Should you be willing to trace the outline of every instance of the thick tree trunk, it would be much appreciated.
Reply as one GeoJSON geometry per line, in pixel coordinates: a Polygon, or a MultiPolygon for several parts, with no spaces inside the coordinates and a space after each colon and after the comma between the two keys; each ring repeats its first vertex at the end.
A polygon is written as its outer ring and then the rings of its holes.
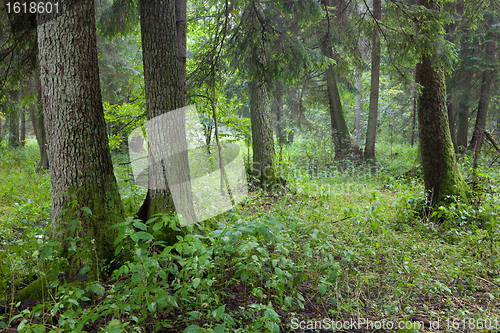
{"type": "MultiPolygon", "coordinates": [[[[179,64],[184,61],[179,56],[179,44],[186,43],[177,38],[177,30],[182,28],[182,22],[176,25],[175,10],[175,0],[142,0],[140,4],[141,28],[147,113],[148,121],[184,106],[183,87],[185,83],[181,82],[179,64]]],[[[186,223],[191,224],[197,221],[193,206],[193,201],[190,183],[189,168],[185,124],[185,118],[175,116],[174,123],[166,124],[161,121],[153,122],[148,130],[150,147],[149,164],[149,189],[145,200],[138,213],[139,218],[146,220],[159,213],[173,214],[177,213],[183,216],[186,223]],[[177,207],[174,204],[173,195],[182,199],[182,205],[177,207]],[[168,185],[167,178],[176,179],[173,184],[168,185]]],[[[167,243],[172,243],[176,241],[174,233],[169,233],[165,235],[167,243]]]]}
{"type": "Polygon", "coordinates": [[[94,0],[80,0],[76,6],[70,1],[64,0],[60,3],[60,15],[42,24],[43,17],[39,17],[38,36],[39,57],[44,117],[49,145],[48,150],[52,200],[52,236],[62,247],[62,252],[69,260],[68,275],[69,279],[92,279],[97,277],[104,260],[109,264],[114,258],[114,241],[116,233],[110,226],[124,220],[124,213],[113,169],[106,131],[99,79],[96,38],[94,0]],[[67,237],[82,237],[75,249],[67,237]],[[80,270],[84,266],[91,267],[91,271],[82,276],[80,270]],[[70,221],[77,221],[78,225],[77,230],[71,228],[70,221]],[[83,207],[89,207],[91,214],[86,211],[83,207]]]}
{"type": "MultiPolygon", "coordinates": [[[[327,82],[327,91],[330,109],[332,132],[332,138],[335,148],[335,160],[344,160],[352,151],[350,136],[342,108],[342,106],[337,84],[335,68],[334,65],[329,65],[325,71],[325,78],[327,82]]],[[[332,34],[329,21],[328,31],[325,36],[324,40],[321,44],[321,48],[324,55],[334,60],[334,54],[332,48],[332,34]]],[[[342,21],[341,12],[345,5],[342,0],[335,1],[336,8],[337,22],[338,23],[342,21]]],[[[327,9],[331,5],[330,0],[323,0],[327,9]]]]}
{"type": "Polygon", "coordinates": [[[275,182],[277,177],[277,160],[274,145],[273,130],[271,122],[270,104],[265,82],[255,79],[250,82],[250,99],[249,103],[251,116],[252,140],[253,150],[253,171],[260,183],[259,185],[265,190],[271,190],[272,186],[275,182]]]}
{"type": "Polygon", "coordinates": [[[345,159],[351,151],[351,144],[350,137],[342,108],[342,106],[338,89],[334,67],[330,65],[325,71],[330,109],[332,132],[332,137],[335,147],[335,159],[340,160],[345,159]]]}
{"type": "Polygon", "coordinates": [[[479,100],[476,120],[471,140],[469,144],[468,149],[472,150],[476,150],[476,145],[479,141],[480,137],[485,129],[487,117],[488,108],[490,100],[490,94],[491,86],[493,75],[490,71],[485,71],[482,76],[482,81],[479,100]]]}
{"type": "Polygon", "coordinates": [[[178,50],[179,72],[179,78],[181,82],[181,90],[182,106],[184,106],[186,102],[186,51],[187,39],[186,4],[186,0],[175,0],[175,16],[176,24],[177,42],[178,50]]]}
{"type": "MultiPolygon", "coordinates": [[[[380,64],[380,50],[381,50],[379,34],[377,28],[373,32],[372,42],[371,65],[372,63],[371,74],[370,100],[367,130],[364,154],[365,160],[370,161],[375,160],[375,146],[377,126],[378,110],[379,88],[380,64]]],[[[373,0],[373,15],[375,20],[381,20],[381,0],[373,0]]]]}
{"type": "Polygon", "coordinates": [[[449,128],[446,106],[446,98],[444,86],[444,79],[442,71],[433,67],[430,56],[423,56],[416,68],[416,80],[423,88],[418,100],[418,113],[420,145],[425,187],[433,206],[443,202],[447,196],[466,198],[468,187],[465,182],[457,167],[454,150],[449,128]]]}

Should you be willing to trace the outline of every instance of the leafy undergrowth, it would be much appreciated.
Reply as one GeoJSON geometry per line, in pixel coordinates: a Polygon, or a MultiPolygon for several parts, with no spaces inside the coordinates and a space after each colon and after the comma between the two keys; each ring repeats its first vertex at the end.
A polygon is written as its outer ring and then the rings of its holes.
{"type": "MultiPolygon", "coordinates": [[[[288,169],[288,188],[273,193],[253,192],[236,208],[216,218],[205,221],[196,228],[184,228],[178,242],[170,248],[155,240],[165,228],[180,228],[175,218],[160,216],[145,224],[131,219],[118,225],[117,251],[129,260],[113,273],[109,279],[79,284],[64,283],[59,269],[64,265],[52,243],[31,233],[16,238],[6,231],[13,220],[2,220],[2,237],[0,277],[3,289],[0,310],[0,327],[8,331],[33,332],[154,332],[327,332],[335,325],[340,332],[395,332],[399,323],[403,329],[398,332],[410,332],[419,323],[425,323],[417,331],[468,332],[498,331],[500,318],[500,289],[497,216],[500,206],[497,176],[495,170],[483,170],[481,200],[470,206],[456,201],[433,212],[422,211],[423,185],[418,177],[398,177],[399,170],[382,164],[374,175],[358,166],[312,173],[300,168],[288,169]],[[43,280],[43,299],[22,304],[16,300],[17,292],[36,278],[43,280]]],[[[14,188],[27,182],[26,178],[10,176],[9,180],[14,188]]],[[[19,155],[24,164],[30,165],[29,156],[19,155]]],[[[468,164],[464,161],[461,165],[467,173],[468,164]]],[[[11,207],[2,200],[2,207],[11,207]]],[[[1,177],[7,177],[3,167],[1,177]]]]}

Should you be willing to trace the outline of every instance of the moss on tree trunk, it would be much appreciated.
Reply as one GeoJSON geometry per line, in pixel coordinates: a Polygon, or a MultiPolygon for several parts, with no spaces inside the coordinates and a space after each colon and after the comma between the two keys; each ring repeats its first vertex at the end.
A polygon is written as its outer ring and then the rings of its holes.
{"type": "Polygon", "coordinates": [[[446,107],[446,91],[444,85],[444,77],[442,71],[434,68],[430,57],[424,55],[416,68],[416,81],[423,87],[418,100],[419,135],[425,187],[434,205],[441,203],[448,196],[455,196],[463,199],[467,198],[468,187],[457,167],[453,144],[451,138],[446,107]]]}
{"type": "Polygon", "coordinates": [[[123,221],[124,213],[113,169],[106,131],[99,79],[96,39],[94,2],[90,0],[82,0],[75,6],[69,1],[62,1],[60,15],[38,26],[38,40],[43,109],[48,146],[52,199],[52,238],[61,244],[61,253],[68,258],[70,265],[65,272],[69,280],[87,280],[96,278],[103,264],[110,264],[114,256],[114,245],[115,231],[109,228],[115,223],[123,221]],[[80,239],[76,239],[74,245],[67,237],[72,235],[70,221],[77,221],[80,239]],[[85,273],[79,270],[84,266],[90,269],[85,273]],[[87,258],[78,257],[84,253],[88,254],[87,258]]]}

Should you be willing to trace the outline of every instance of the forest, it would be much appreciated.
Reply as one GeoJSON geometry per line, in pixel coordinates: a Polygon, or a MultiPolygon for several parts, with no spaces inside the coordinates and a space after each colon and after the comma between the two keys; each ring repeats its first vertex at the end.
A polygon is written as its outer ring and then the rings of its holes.
{"type": "Polygon", "coordinates": [[[36,0],[1,1],[0,6],[0,332],[302,332],[379,332],[412,333],[435,332],[500,332],[500,80],[500,2],[491,0],[36,0]]]}

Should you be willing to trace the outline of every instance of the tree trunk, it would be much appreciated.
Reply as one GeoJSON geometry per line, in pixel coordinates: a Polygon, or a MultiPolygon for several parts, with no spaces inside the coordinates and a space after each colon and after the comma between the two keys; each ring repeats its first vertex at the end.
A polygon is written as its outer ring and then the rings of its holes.
{"type": "MultiPolygon", "coordinates": [[[[352,151],[350,136],[344,116],[336,79],[336,74],[334,65],[329,65],[325,71],[325,76],[327,83],[327,91],[330,109],[332,132],[332,138],[335,148],[335,160],[344,160],[352,151]]],[[[324,55],[334,60],[334,54],[332,48],[332,34],[329,23],[327,32],[323,42],[321,44],[322,51],[324,55]]],[[[337,21],[343,20],[340,16],[341,8],[344,4],[340,1],[336,1],[337,9],[337,21]]],[[[330,0],[324,0],[327,11],[330,4],[330,0]]]]}
{"type": "Polygon", "coordinates": [[[294,140],[295,129],[299,126],[298,121],[300,121],[299,110],[300,103],[298,100],[301,96],[298,91],[298,89],[294,87],[290,87],[288,97],[289,102],[286,104],[289,104],[289,126],[292,128],[288,134],[287,140],[288,144],[292,144],[294,140]]]}
{"type": "Polygon", "coordinates": [[[44,120],[42,104],[42,97],[40,77],[40,72],[37,68],[34,75],[36,94],[37,92],[37,103],[30,108],[30,116],[39,148],[40,154],[40,161],[37,169],[49,169],[49,166],[47,152],[47,140],[46,136],[44,120]]]}
{"type": "Polygon", "coordinates": [[[467,147],[467,140],[469,123],[469,119],[467,102],[460,100],[457,105],[458,107],[458,123],[456,137],[456,144],[458,148],[463,147],[467,147]]]}
{"type": "Polygon", "coordinates": [[[457,151],[456,136],[455,121],[455,117],[453,107],[453,96],[451,92],[448,92],[447,97],[447,109],[449,125],[450,133],[452,141],[455,151],[457,151]]]}
{"type": "MultiPolygon", "coordinates": [[[[140,4],[141,28],[147,113],[148,124],[155,118],[184,106],[183,87],[184,83],[180,80],[181,72],[179,65],[184,60],[179,57],[179,44],[183,43],[177,36],[177,30],[183,24],[176,25],[175,10],[175,0],[142,0],[140,4]]],[[[148,127],[150,148],[149,153],[149,189],[145,200],[138,213],[138,217],[144,221],[159,213],[178,214],[183,216],[187,225],[196,222],[196,217],[193,207],[193,201],[190,182],[186,135],[185,128],[185,119],[179,110],[170,119],[172,123],[165,123],[161,121],[153,121],[148,127]],[[178,205],[174,205],[174,196],[181,199],[178,205]],[[167,179],[175,180],[169,187],[167,179]]],[[[173,232],[164,235],[168,243],[177,242],[173,232]]]]}
{"type": "Polygon", "coordinates": [[[25,109],[23,106],[20,111],[20,116],[21,120],[20,127],[20,136],[19,143],[20,141],[20,146],[25,147],[26,131],[26,124],[25,109]]]}
{"type": "Polygon", "coordinates": [[[493,74],[489,71],[485,71],[482,76],[482,81],[479,100],[476,120],[475,124],[474,129],[470,143],[468,147],[469,150],[475,150],[480,137],[485,129],[487,117],[488,108],[490,99],[490,95],[491,85],[493,78],[493,74]]]}
{"type": "Polygon", "coordinates": [[[325,71],[330,109],[332,132],[332,137],[335,147],[335,159],[340,160],[345,159],[351,151],[351,143],[347,125],[345,121],[335,75],[335,71],[333,65],[328,67],[325,71]]]}
{"type": "Polygon", "coordinates": [[[414,93],[413,102],[414,102],[412,114],[412,122],[411,141],[411,147],[415,146],[414,145],[415,133],[416,123],[417,105],[417,99],[418,97],[416,92],[414,93]]]}
{"type": "Polygon", "coordinates": [[[276,179],[277,171],[277,164],[271,120],[270,105],[265,82],[255,79],[250,82],[249,102],[251,117],[252,138],[253,152],[253,171],[260,183],[259,185],[265,190],[270,190],[276,179]]]}
{"type": "MultiPolygon", "coordinates": [[[[381,50],[379,34],[377,29],[373,30],[372,45],[371,61],[372,65],[371,74],[370,99],[370,102],[366,138],[364,154],[365,160],[370,161],[375,160],[375,146],[377,126],[378,110],[379,88],[380,62],[380,52],[381,50]]],[[[381,20],[381,0],[373,0],[373,15],[375,20],[381,20]]]]}
{"type": "Polygon", "coordinates": [[[15,106],[12,106],[11,110],[8,111],[9,132],[8,135],[8,145],[10,148],[14,148],[19,146],[19,118],[18,111],[15,106]]]}
{"type": "Polygon", "coordinates": [[[286,133],[286,121],[285,114],[283,108],[283,82],[276,82],[275,95],[275,104],[277,112],[277,136],[279,145],[287,144],[286,143],[287,140],[285,135],[286,133]]]}
{"type": "Polygon", "coordinates": [[[356,76],[356,88],[357,92],[356,97],[356,105],[355,128],[355,132],[356,144],[358,148],[361,143],[362,139],[362,125],[363,111],[362,94],[363,90],[362,77],[362,70],[358,68],[356,76]]]}
{"type": "Polygon", "coordinates": [[[103,264],[102,259],[109,265],[114,258],[114,248],[115,230],[110,228],[113,224],[124,221],[124,213],[113,169],[107,135],[101,96],[97,55],[94,0],[82,0],[76,5],[66,0],[60,3],[60,15],[42,24],[43,17],[39,15],[38,41],[43,110],[48,140],[48,155],[50,170],[52,205],[52,238],[62,245],[62,253],[69,261],[67,276],[70,280],[79,279],[94,279],[98,277],[99,271],[103,264]],[[81,237],[76,247],[69,242],[68,237],[81,237]],[[84,267],[92,268],[83,276],[79,269],[84,267]],[[70,225],[71,220],[78,223],[76,231],[70,225]]]}
{"type": "Polygon", "coordinates": [[[179,77],[181,84],[181,91],[182,106],[184,106],[186,102],[186,51],[187,39],[186,4],[186,0],[175,0],[175,18],[176,22],[177,44],[178,50],[179,72],[179,77]]]}
{"type": "Polygon", "coordinates": [[[433,205],[443,202],[447,196],[466,198],[468,187],[465,182],[457,167],[454,150],[449,128],[446,106],[446,99],[442,69],[435,69],[429,56],[422,56],[416,67],[416,80],[423,88],[418,100],[418,111],[420,146],[425,188],[433,205]]]}

